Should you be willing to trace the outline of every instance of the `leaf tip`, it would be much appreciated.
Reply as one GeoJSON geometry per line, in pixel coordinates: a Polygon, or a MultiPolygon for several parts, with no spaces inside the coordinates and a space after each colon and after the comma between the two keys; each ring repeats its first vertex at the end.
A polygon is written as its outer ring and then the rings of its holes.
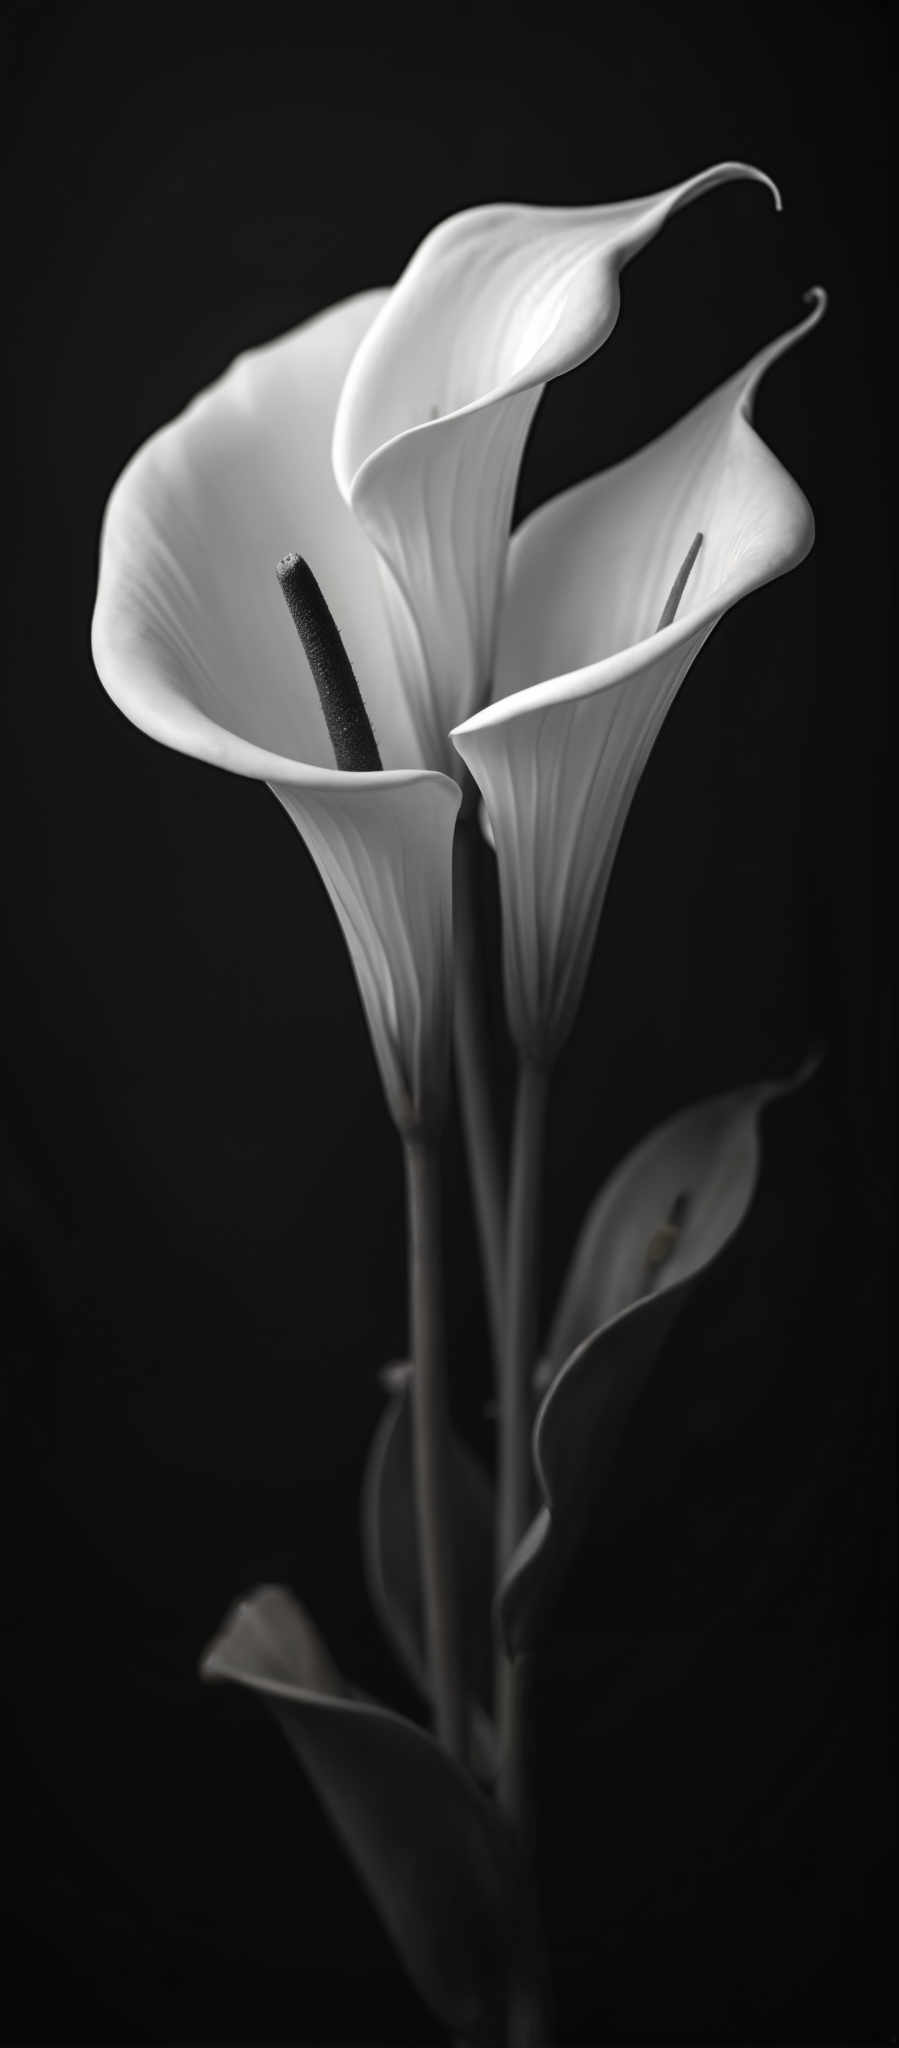
{"type": "Polygon", "coordinates": [[[392,1395],[401,1394],[409,1383],[412,1372],[411,1363],[407,1360],[392,1360],[378,1370],[377,1379],[383,1390],[392,1395]]]}

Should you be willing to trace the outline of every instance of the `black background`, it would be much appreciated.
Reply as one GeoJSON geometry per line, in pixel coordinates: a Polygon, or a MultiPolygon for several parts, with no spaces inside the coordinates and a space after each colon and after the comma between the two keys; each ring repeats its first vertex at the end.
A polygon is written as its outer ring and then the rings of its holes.
{"type": "MultiPolygon", "coordinates": [[[[437,217],[491,197],[584,202],[649,192],[724,156],[756,160],[783,185],[782,217],[757,187],[730,187],[693,205],[624,276],[622,320],[602,356],[549,392],[524,465],[521,510],[657,432],[798,313],[808,284],[830,288],[828,320],[763,386],[757,424],[813,500],[820,534],[812,561],[729,616],[699,660],[655,749],[620,854],[584,1008],[554,1092],[545,1307],[586,1201],[624,1148],[689,1098],[788,1067],[816,1039],[828,1047],[816,1080],[768,1117],[763,1182],[747,1228],[683,1318],[622,1456],[540,1695],[543,1852],[562,2041],[865,2041],[890,2035],[885,1923],[889,1808],[886,1670],[892,1468],[883,1354],[888,921],[876,845],[888,698],[881,626],[891,572],[882,476],[886,9],[755,7],[362,8],[13,8],[10,296],[18,454],[5,491],[13,530],[4,794],[8,896],[7,1496],[14,1503],[2,1621],[12,1706],[4,1828],[14,1916],[2,1996],[9,2038],[26,2042],[419,2042],[436,2038],[276,1730],[250,1699],[196,1681],[196,1659],[235,1593],[266,1577],[292,1584],[357,1682],[416,1712],[367,1608],[358,1551],[356,1494],[381,1396],[376,1369],[404,1348],[402,1174],[342,942],[311,862],[269,793],[157,749],[118,716],[93,676],[88,641],[101,508],[124,459],[233,356],[354,290],[391,280],[437,217]]],[[[484,1332],[455,1126],[446,1165],[456,1411],[483,1444],[484,1332]]],[[[505,1114],[511,1081],[494,985],[498,1090],[505,1114]]]]}

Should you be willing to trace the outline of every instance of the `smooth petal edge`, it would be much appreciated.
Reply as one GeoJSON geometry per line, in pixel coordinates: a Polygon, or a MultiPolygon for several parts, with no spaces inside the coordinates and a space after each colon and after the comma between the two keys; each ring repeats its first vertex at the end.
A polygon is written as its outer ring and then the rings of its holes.
{"type": "MultiPolygon", "coordinates": [[[[335,424],[333,447],[334,472],[340,489],[350,505],[362,491],[370,469],[389,451],[410,437],[434,433],[452,421],[464,419],[580,366],[597,346],[592,322],[586,321],[569,335],[567,345],[554,356],[549,346],[537,352],[516,375],[466,403],[387,437],[354,467],[349,456],[347,419],[359,384],[366,373],[368,352],[376,345],[370,333],[364,337],[348,372],[335,424]]],[[[521,209],[539,211],[547,221],[566,219],[579,212],[585,220],[628,207],[636,217],[629,230],[623,228],[618,250],[619,268],[645,245],[673,214],[689,202],[722,185],[742,180],[759,183],[771,192],[777,212],[784,206],[779,189],[767,173],[741,160],[724,160],[668,188],[633,201],[609,202],[594,208],[556,207],[521,209]]],[[[415,251],[407,270],[424,262],[446,230],[469,223],[477,214],[515,208],[516,202],[497,202],[493,208],[471,208],[436,225],[415,251]]]]}
{"type": "Polygon", "coordinates": [[[360,772],[312,765],[262,748],[219,724],[198,707],[188,703],[173,684],[160,673],[160,665],[135,648],[127,659],[127,682],[122,680],[122,643],[116,643],[105,605],[98,594],[92,626],[92,653],[105,693],[142,734],[188,757],[251,780],[329,792],[394,788],[426,780],[441,783],[459,800],[458,786],[441,771],[415,766],[360,772]]]}
{"type": "Polygon", "coordinates": [[[457,807],[462,795],[456,782],[441,770],[422,767],[395,768],[364,772],[316,767],[261,748],[224,728],[197,709],[185,717],[175,691],[170,694],[179,707],[173,714],[168,692],[158,688],[158,676],[151,674],[136,694],[106,679],[101,668],[102,642],[94,644],[94,659],[107,695],[141,733],[183,756],[249,780],[328,794],[349,794],[391,789],[428,782],[444,786],[457,807]]]}
{"type": "MultiPolygon", "coordinates": [[[[111,487],[100,532],[98,579],[91,630],[93,660],[106,694],[139,730],[172,749],[254,779],[301,779],[301,768],[330,769],[330,748],[322,725],[314,752],[230,722],[225,688],[221,709],[197,689],[189,625],[182,644],[168,622],[177,625],[183,583],[187,607],[197,602],[178,550],[189,543],[201,561],[206,528],[171,543],[163,518],[168,498],[191,505],[195,525],[208,497],[209,547],[239,543],[241,514],[222,537],[210,452],[217,440],[224,445],[227,485],[222,502],[237,494],[241,461],[253,466],[253,451],[266,451],[290,402],[301,423],[311,411],[316,427],[297,443],[296,514],[307,554],[315,560],[321,581],[324,548],[324,583],[345,637],[347,628],[379,734],[389,626],[381,595],[380,564],[337,492],[330,464],[330,427],[343,370],[389,294],[379,287],[339,300],[274,338],[249,347],[135,449],[111,487]],[[309,508],[310,478],[321,468],[320,434],[325,434],[321,531],[313,545],[309,508]],[[156,612],[152,600],[154,542],[171,587],[156,612]],[[143,562],[151,563],[144,590],[143,562]]],[[[277,553],[292,539],[288,458],[273,455],[272,506],[277,500],[279,529],[269,567],[273,578],[277,553]]],[[[388,768],[422,768],[400,714],[384,735],[388,768]]],[[[247,701],[264,691],[265,676],[255,673],[253,648],[238,638],[247,701]]],[[[296,689],[316,695],[300,649],[296,689]]],[[[285,626],[284,666],[289,658],[290,631],[285,626]]],[[[262,488],[254,472],[252,490],[262,488]]]]}
{"type": "MultiPolygon", "coordinates": [[[[312,765],[262,748],[221,725],[186,700],[160,673],[160,665],[135,650],[130,660],[128,684],[122,683],[120,646],[115,646],[106,609],[97,598],[92,625],[92,653],[106,694],[141,733],[185,756],[250,780],[325,793],[375,792],[429,781],[445,787],[456,808],[461,799],[458,784],[440,770],[412,766],[361,772],[312,765]]],[[[117,485],[109,501],[111,508],[117,485]]]]}
{"type": "Polygon", "coordinates": [[[450,731],[450,737],[465,760],[463,741],[522,717],[534,715],[564,703],[572,703],[601,691],[621,689],[649,662],[667,651],[675,652],[698,636],[705,638],[714,626],[740,599],[802,563],[814,544],[814,516],[807,498],[752,425],[750,408],[765,371],[819,323],[828,305],[827,295],[822,287],[813,287],[805,296],[815,301],[807,317],[760,350],[745,368],[718,388],[718,396],[734,388],[734,414],[794,495],[797,524],[797,540],[774,556],[763,574],[735,575],[719,592],[694,609],[683,607],[672,624],[618,652],[573,671],[548,678],[489,703],[450,731]]]}

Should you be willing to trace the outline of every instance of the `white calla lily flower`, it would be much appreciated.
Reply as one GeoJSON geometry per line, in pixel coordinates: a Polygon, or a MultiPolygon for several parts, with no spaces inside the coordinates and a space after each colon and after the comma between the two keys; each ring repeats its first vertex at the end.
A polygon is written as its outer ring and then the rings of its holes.
{"type": "MultiPolygon", "coordinates": [[[[493,664],[513,493],[526,433],[544,383],[595,352],[615,324],[620,268],[687,201],[732,178],[771,182],[748,165],[722,164],[648,199],[594,208],[482,207],[445,222],[428,236],[394,289],[354,297],[267,347],[250,351],[136,454],[112,492],[104,525],[93,640],[96,668],[111,697],[142,731],[185,753],[269,784],[298,827],[321,871],[347,938],[391,1112],[406,1136],[439,1123],[445,1092],[451,1000],[451,853],[460,782],[448,729],[484,700],[493,664]],[[373,729],[383,771],[338,769],[316,686],[276,584],[275,568],[288,552],[308,558],[340,629],[373,729]]],[[[519,606],[513,573],[498,673],[507,677],[519,606]]],[[[557,553],[551,507],[546,528],[544,589],[555,576],[557,553]]],[[[560,585],[557,624],[563,630],[565,595],[560,585]]]]}
{"type": "Polygon", "coordinates": [[[514,494],[525,440],[546,382],[586,361],[608,337],[618,316],[618,272],[685,203],[730,180],[756,179],[780,197],[763,172],[729,161],[646,198],[594,207],[481,206],[447,219],[425,237],[361,343],[341,393],[334,433],[334,461],[339,487],[380,554],[402,690],[425,764],[457,773],[447,734],[488,698],[514,494]]]}
{"type": "Polygon", "coordinates": [[[682,680],[712,629],[736,601],[800,563],[812,545],[815,524],[806,498],[750,424],[754,394],[768,365],[818,323],[826,296],[815,290],[811,312],[666,433],[625,462],[571,489],[535,512],[514,535],[510,548],[493,702],[454,730],[453,740],[481,790],[497,856],[503,915],[504,977],[510,1027],[521,1052],[539,1066],[551,1062],[574,1020],[620,835],[648,755],[682,680]]]}
{"type": "Polygon", "coordinates": [[[138,451],[112,491],[105,518],[93,632],[94,661],[109,695],[141,730],[183,753],[269,784],[302,834],[322,874],[348,942],[391,1112],[406,1135],[429,1128],[441,1118],[447,1069],[451,1002],[451,854],[460,791],[455,781],[421,767],[395,670],[374,552],[336,489],[329,451],[338,396],[350,359],[387,294],[376,291],[348,300],[280,341],[249,353],[138,451]],[[276,565],[287,549],[303,549],[315,566],[360,677],[384,772],[338,771],[316,688],[276,580],[276,565]]]}

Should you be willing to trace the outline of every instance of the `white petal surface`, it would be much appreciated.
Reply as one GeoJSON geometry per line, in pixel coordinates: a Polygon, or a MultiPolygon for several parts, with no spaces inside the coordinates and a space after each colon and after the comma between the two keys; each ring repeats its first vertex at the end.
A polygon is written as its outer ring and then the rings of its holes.
{"type": "Polygon", "coordinates": [[[406,1135],[438,1127],[443,1113],[449,1060],[449,1031],[452,1009],[452,842],[461,791],[444,776],[423,772],[418,775],[341,776],[341,787],[314,788],[273,781],[272,786],[300,831],[319,867],[346,938],[393,1119],[406,1135]]]}
{"type": "Polygon", "coordinates": [[[340,488],[383,557],[385,584],[404,680],[424,761],[453,768],[445,736],[450,726],[484,702],[493,666],[497,612],[514,492],[525,438],[545,382],[583,361],[604,342],[618,317],[618,271],[686,201],[732,178],[766,179],[750,166],[730,162],[645,199],[589,209],[499,205],[476,208],[443,222],[423,242],[361,344],[343,388],[335,424],[334,465],[340,488]]]}
{"type": "Polygon", "coordinates": [[[510,1024],[520,1049],[541,1061],[552,1057],[566,1035],[576,1011],[617,846],[645,761],[682,680],[711,629],[737,599],[799,563],[813,544],[813,517],[804,496],[751,426],[752,397],[767,365],[818,322],[825,303],[819,292],[813,312],[664,435],[628,461],[564,494],[534,514],[513,538],[497,665],[496,701],[452,734],[484,797],[497,852],[503,909],[505,983],[510,1024]],[[673,624],[655,632],[668,592],[697,532],[704,540],[673,624]]]}
{"type": "Polygon", "coordinates": [[[250,351],[139,450],[115,486],[107,508],[94,629],[94,656],[104,684],[126,714],[153,736],[246,774],[268,774],[238,741],[315,766],[333,767],[333,754],[311,675],[275,578],[276,563],[289,550],[305,555],[324,592],[356,671],[385,767],[420,765],[397,683],[376,555],[336,489],[329,451],[337,400],[348,364],[388,294],[371,292],[345,302],[266,347],[250,351]]]}
{"type": "Polygon", "coordinates": [[[452,836],[459,795],[457,783],[413,766],[418,757],[398,687],[375,553],[336,489],[329,455],[336,402],[346,367],[385,295],[370,293],[339,306],[280,341],[240,358],[221,380],[139,450],[112,492],[105,519],[93,637],[95,665],[110,696],[141,730],[182,752],[250,777],[268,780],[304,837],[322,873],[347,937],[391,1110],[405,1129],[437,1116],[445,1080],[450,977],[452,836]],[[276,580],[275,563],[289,549],[304,554],[318,577],[347,645],[386,765],[383,775],[338,773],[312,677],[276,580]]]}

